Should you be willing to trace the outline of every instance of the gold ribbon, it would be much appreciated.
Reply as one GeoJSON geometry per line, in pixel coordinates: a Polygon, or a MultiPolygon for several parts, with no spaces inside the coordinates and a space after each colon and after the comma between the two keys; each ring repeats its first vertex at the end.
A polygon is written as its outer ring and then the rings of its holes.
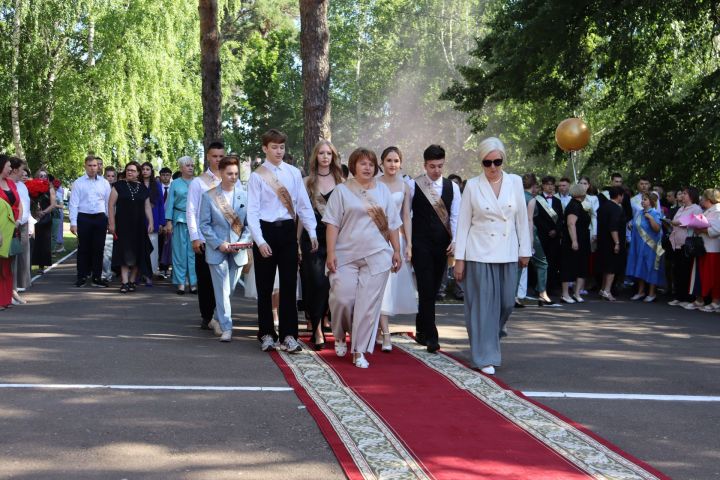
{"type": "MultiPolygon", "coordinates": [[[[230,225],[233,231],[239,236],[241,236],[243,229],[243,224],[230,204],[226,200],[221,188],[215,186],[210,193],[213,198],[214,202],[230,225]]],[[[235,195],[235,191],[233,188],[233,199],[235,195]]]]}
{"type": "Polygon", "coordinates": [[[385,239],[385,240],[389,240],[390,232],[388,220],[383,208],[378,204],[368,190],[364,189],[355,179],[349,179],[344,184],[348,189],[360,199],[366,208],[368,214],[378,228],[378,229],[385,239]]]}
{"type": "Polygon", "coordinates": [[[548,203],[544,196],[540,195],[537,195],[536,198],[537,203],[543,208],[553,221],[557,223],[558,218],[558,214],[548,203]]]}
{"type": "Polygon", "coordinates": [[[416,183],[429,202],[439,218],[449,235],[452,237],[452,234],[450,226],[450,218],[445,204],[437,193],[432,182],[426,173],[415,178],[416,183]]]}
{"type": "Polygon", "coordinates": [[[642,218],[646,212],[644,211],[636,216],[635,221],[636,227],[639,235],[642,239],[656,254],[654,265],[654,269],[657,270],[659,269],[661,257],[665,252],[660,242],[657,242],[651,238],[649,234],[642,228],[642,218]]]}
{"type": "Polygon", "coordinates": [[[270,187],[275,193],[292,218],[295,219],[296,214],[293,205],[292,197],[287,189],[279,180],[275,174],[264,165],[260,165],[255,171],[270,187]]]}

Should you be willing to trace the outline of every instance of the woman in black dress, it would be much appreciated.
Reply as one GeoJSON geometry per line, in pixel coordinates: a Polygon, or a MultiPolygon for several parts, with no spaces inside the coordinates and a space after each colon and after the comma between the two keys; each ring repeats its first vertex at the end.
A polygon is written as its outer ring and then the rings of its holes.
{"type": "Polygon", "coordinates": [[[625,239],[626,217],[622,206],[624,198],[624,189],[620,187],[611,187],[608,194],[611,200],[603,202],[598,211],[598,238],[597,236],[599,265],[603,275],[603,283],[599,295],[610,302],[615,300],[611,292],[615,276],[624,274],[626,259],[626,243],[625,239]]]}
{"type": "Polygon", "coordinates": [[[591,242],[590,233],[591,217],[582,205],[586,195],[585,187],[576,183],[570,188],[569,193],[572,198],[565,208],[564,213],[565,219],[563,232],[561,240],[561,259],[560,270],[562,282],[562,302],[567,303],[584,303],[580,293],[584,286],[584,281],[588,274],[589,259],[591,252],[591,242]],[[571,282],[575,282],[574,295],[570,296],[569,289],[571,282]]]}
{"type": "Polygon", "coordinates": [[[31,264],[39,266],[41,272],[47,266],[52,265],[52,258],[51,249],[52,243],[51,239],[52,235],[52,214],[56,207],[56,194],[49,174],[43,170],[39,170],[35,177],[49,181],[49,190],[35,199],[32,206],[33,216],[36,220],[34,228],[34,239],[31,251],[31,264]]]}
{"type": "Polygon", "coordinates": [[[109,201],[109,212],[108,231],[115,236],[113,247],[112,266],[120,269],[121,277],[121,293],[135,290],[138,275],[152,276],[150,257],[152,247],[148,235],[153,232],[153,217],[149,197],[149,190],[139,181],[140,163],[132,161],[125,166],[125,179],[117,181],[113,186],[109,201]]]}
{"type": "Polygon", "coordinates": [[[316,145],[310,158],[309,167],[309,175],[305,179],[305,185],[312,203],[317,223],[317,238],[320,246],[317,251],[313,253],[309,236],[301,224],[297,227],[300,234],[299,242],[301,253],[301,279],[304,309],[310,319],[313,335],[312,339],[316,350],[321,350],[324,346],[325,341],[322,329],[322,319],[328,315],[329,306],[328,302],[330,285],[328,278],[325,273],[325,266],[327,253],[326,246],[326,225],[321,221],[327,202],[336,186],[344,181],[337,151],[329,141],[321,140],[316,145]]]}

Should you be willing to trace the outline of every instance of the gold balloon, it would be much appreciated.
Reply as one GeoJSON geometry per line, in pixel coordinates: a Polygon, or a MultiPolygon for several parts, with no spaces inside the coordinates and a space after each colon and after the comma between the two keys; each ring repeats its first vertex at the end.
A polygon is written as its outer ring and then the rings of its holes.
{"type": "Polygon", "coordinates": [[[568,118],[559,123],[555,133],[556,142],[563,151],[577,151],[582,149],[589,143],[591,132],[585,123],[580,118],[568,118]]]}

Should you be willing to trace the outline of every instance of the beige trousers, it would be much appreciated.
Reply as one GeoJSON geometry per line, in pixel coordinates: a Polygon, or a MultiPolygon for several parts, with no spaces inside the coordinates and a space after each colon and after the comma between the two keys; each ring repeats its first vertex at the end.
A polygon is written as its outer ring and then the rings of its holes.
{"type": "Polygon", "coordinates": [[[329,275],[330,288],[329,303],[331,315],[332,329],[335,341],[342,341],[349,331],[351,334],[351,352],[364,353],[373,351],[385,286],[389,274],[388,270],[372,275],[366,259],[361,259],[339,267],[335,273],[329,275]]]}

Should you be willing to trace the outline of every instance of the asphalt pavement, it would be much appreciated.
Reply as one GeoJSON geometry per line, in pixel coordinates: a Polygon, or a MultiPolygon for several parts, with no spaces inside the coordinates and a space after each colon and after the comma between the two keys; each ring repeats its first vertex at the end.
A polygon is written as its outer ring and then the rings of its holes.
{"type": "MultiPolygon", "coordinates": [[[[33,388],[0,388],[0,478],[27,479],[162,479],[338,479],[345,478],[334,456],[310,415],[287,385],[279,369],[255,340],[256,319],[254,302],[244,299],[240,288],[234,299],[235,325],[233,341],[223,345],[209,332],[200,330],[196,296],[178,296],[166,282],[122,296],[114,285],[109,289],[73,288],[75,262],[73,258],[41,277],[26,295],[30,304],[0,312],[0,384],[26,384],[33,388]],[[179,390],[79,388],[90,385],[141,386],[179,386],[179,390]],[[36,388],[56,384],[77,384],[73,389],[36,388]],[[217,386],[248,387],[237,391],[208,390],[217,386]]],[[[720,315],[690,312],[660,304],[590,302],[555,309],[532,307],[517,310],[510,321],[510,336],[503,340],[503,366],[498,369],[498,379],[523,392],[674,395],[720,397],[720,315]]],[[[720,402],[659,401],[655,400],[537,397],[540,402],[587,427],[624,450],[677,479],[720,479],[720,402]]],[[[438,306],[441,343],[444,350],[466,360],[469,352],[461,305],[438,306]]],[[[406,315],[393,321],[392,332],[413,331],[414,319],[406,315]]]]}

